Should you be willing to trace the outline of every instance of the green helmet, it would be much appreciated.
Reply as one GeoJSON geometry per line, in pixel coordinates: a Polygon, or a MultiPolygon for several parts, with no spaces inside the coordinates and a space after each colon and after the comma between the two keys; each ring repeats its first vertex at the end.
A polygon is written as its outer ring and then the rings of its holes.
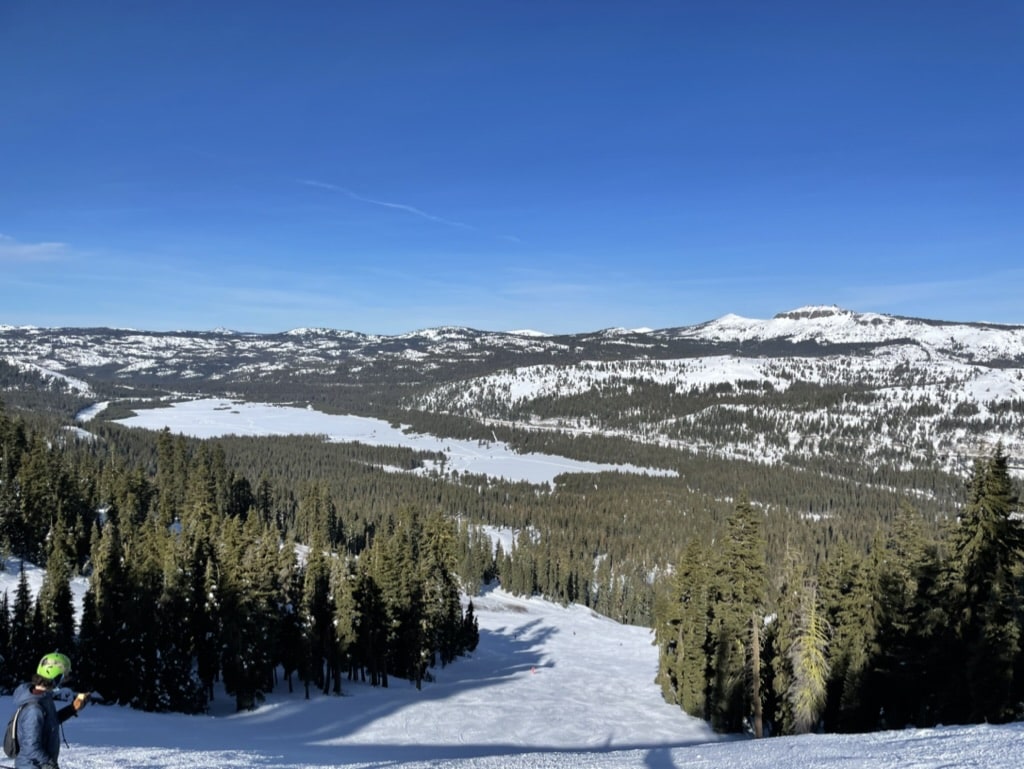
{"type": "Polygon", "coordinates": [[[54,680],[69,675],[71,671],[71,662],[67,656],[58,652],[54,652],[46,655],[41,659],[37,668],[37,674],[43,678],[54,680]]]}

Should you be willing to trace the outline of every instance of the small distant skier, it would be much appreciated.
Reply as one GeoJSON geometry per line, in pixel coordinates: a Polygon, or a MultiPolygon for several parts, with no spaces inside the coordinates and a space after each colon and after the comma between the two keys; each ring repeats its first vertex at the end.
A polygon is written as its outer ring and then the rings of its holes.
{"type": "Polygon", "coordinates": [[[71,663],[67,656],[57,651],[44,656],[39,662],[36,672],[29,681],[20,685],[14,692],[14,706],[19,707],[25,705],[18,717],[17,732],[19,751],[15,759],[15,769],[59,769],[58,760],[61,744],[61,724],[79,712],[89,701],[89,692],[78,693],[71,703],[58,710],[54,701],[54,693],[71,675],[71,663]]]}

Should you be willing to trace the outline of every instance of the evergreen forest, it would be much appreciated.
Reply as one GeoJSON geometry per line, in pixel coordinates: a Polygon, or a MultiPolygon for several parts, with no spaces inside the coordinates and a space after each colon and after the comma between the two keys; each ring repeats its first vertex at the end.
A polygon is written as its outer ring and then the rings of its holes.
{"type": "Polygon", "coordinates": [[[1024,650],[1020,640],[1024,609],[1024,530],[1005,454],[998,447],[991,456],[977,459],[966,490],[963,511],[938,529],[926,526],[920,512],[903,504],[887,532],[880,531],[866,550],[841,544],[815,569],[796,552],[784,551],[781,571],[770,570],[763,512],[741,497],[715,546],[708,547],[695,540],[689,543],[670,579],[663,581],[655,612],[660,681],[665,698],[724,731],[746,730],[758,736],[827,730],[851,732],[953,723],[1001,723],[1024,718],[1024,650]]]}
{"type": "MultiPolygon", "coordinates": [[[[43,589],[34,599],[24,578],[0,614],[0,645],[9,652],[0,683],[8,691],[29,673],[43,650],[59,649],[71,655],[80,681],[112,701],[154,711],[204,712],[219,681],[241,709],[253,708],[276,685],[340,695],[347,681],[430,686],[431,671],[474,649],[479,639],[471,597],[493,583],[511,592],[584,605],[620,621],[652,627],[660,655],[658,678],[666,699],[723,731],[749,730],[759,735],[1014,719],[1024,698],[1024,652],[1019,639],[1024,600],[1017,494],[1001,447],[978,459],[965,485],[938,469],[855,470],[856,458],[822,455],[798,466],[680,451],[618,437],[486,427],[522,449],[672,468],[674,475],[572,474],[543,485],[411,471],[438,457],[406,449],[326,442],[315,436],[197,439],[94,421],[85,434],[51,411],[0,406],[0,539],[5,553],[46,567],[43,589]],[[90,579],[80,618],[76,621],[69,581],[80,574],[90,579]],[[504,548],[487,527],[516,532],[512,545],[504,548]],[[909,496],[897,490],[911,485],[931,492],[909,496]]],[[[424,411],[409,421],[442,435],[482,437],[479,422],[424,411]]]]}

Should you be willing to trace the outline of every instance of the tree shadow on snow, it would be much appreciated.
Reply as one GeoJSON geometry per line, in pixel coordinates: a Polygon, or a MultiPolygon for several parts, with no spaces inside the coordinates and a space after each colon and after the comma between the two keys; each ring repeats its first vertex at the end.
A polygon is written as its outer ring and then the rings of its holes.
{"type": "MultiPolygon", "coordinates": [[[[544,643],[558,628],[546,627],[538,620],[521,626],[480,631],[480,642],[476,651],[448,665],[428,669],[436,681],[424,681],[419,691],[408,680],[391,678],[387,688],[343,680],[341,697],[315,691],[307,701],[300,683],[291,694],[283,683],[253,712],[234,713],[234,700],[222,693],[210,708],[215,715],[152,714],[123,707],[94,705],[68,729],[69,740],[91,745],[116,745],[120,747],[160,747],[184,749],[255,749],[279,752],[284,734],[290,744],[306,750],[322,742],[345,738],[409,706],[493,687],[512,678],[552,664],[542,653],[544,643]]],[[[329,753],[343,751],[344,746],[316,746],[329,753]]]]}
{"type": "Polygon", "coordinates": [[[697,738],[670,744],[605,744],[579,747],[538,743],[490,743],[471,738],[464,744],[445,719],[455,718],[474,726],[494,718],[497,722],[486,727],[500,741],[503,717],[514,717],[516,709],[508,707],[517,690],[514,679],[554,668],[547,643],[560,630],[537,618],[518,624],[511,617],[507,626],[481,630],[477,650],[445,667],[430,669],[437,681],[424,683],[418,692],[409,681],[391,678],[389,688],[343,681],[344,697],[316,693],[307,701],[300,685],[294,693],[275,691],[257,711],[229,714],[234,702],[222,693],[215,705],[224,715],[146,714],[119,707],[92,706],[67,729],[72,751],[75,745],[165,749],[181,760],[183,752],[243,751],[252,766],[296,765],[338,767],[353,763],[387,765],[419,761],[467,759],[534,754],[613,754],[622,751],[647,751],[644,761],[648,769],[675,769],[670,749],[708,742],[697,738]],[[436,712],[438,743],[423,744],[423,717],[432,718],[436,712]],[[468,711],[465,701],[446,710],[443,700],[467,695],[473,709],[468,711]],[[402,710],[433,701],[438,709],[419,710],[403,716],[402,710]],[[411,719],[407,739],[403,739],[403,717],[411,719]],[[378,721],[390,719],[385,733],[378,721]]]}

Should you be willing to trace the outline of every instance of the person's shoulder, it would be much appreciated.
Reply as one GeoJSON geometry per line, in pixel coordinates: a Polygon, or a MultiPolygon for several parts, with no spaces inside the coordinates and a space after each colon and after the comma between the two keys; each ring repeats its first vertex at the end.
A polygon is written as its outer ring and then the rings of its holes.
{"type": "Polygon", "coordinates": [[[13,693],[13,700],[15,705],[19,707],[26,704],[39,703],[41,696],[33,692],[30,684],[26,682],[18,686],[13,693]]]}

